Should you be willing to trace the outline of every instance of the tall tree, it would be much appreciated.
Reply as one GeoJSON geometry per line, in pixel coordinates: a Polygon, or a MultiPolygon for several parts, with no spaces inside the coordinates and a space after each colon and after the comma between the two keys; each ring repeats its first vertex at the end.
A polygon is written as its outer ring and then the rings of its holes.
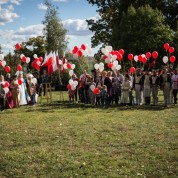
{"type": "Polygon", "coordinates": [[[123,12],[127,12],[129,6],[132,5],[136,8],[147,5],[150,5],[153,9],[157,9],[161,11],[164,15],[165,21],[174,31],[176,29],[177,25],[176,21],[178,20],[178,4],[176,0],[144,0],[146,1],[140,0],[91,0],[87,0],[90,4],[95,5],[97,5],[98,9],[97,11],[101,17],[100,19],[96,21],[92,20],[87,20],[90,30],[95,33],[94,34],[92,38],[92,46],[94,47],[102,43],[112,45],[112,39],[113,29],[118,27],[122,18],[122,16],[123,12]]]}
{"type": "Polygon", "coordinates": [[[66,48],[65,36],[66,34],[66,29],[64,29],[63,25],[59,17],[58,16],[58,10],[49,0],[45,0],[45,4],[47,7],[47,9],[43,23],[45,25],[44,30],[44,31],[46,38],[47,42],[47,46],[46,47],[48,52],[53,51],[59,50],[60,54],[62,54],[62,50],[63,52],[66,48]]]}

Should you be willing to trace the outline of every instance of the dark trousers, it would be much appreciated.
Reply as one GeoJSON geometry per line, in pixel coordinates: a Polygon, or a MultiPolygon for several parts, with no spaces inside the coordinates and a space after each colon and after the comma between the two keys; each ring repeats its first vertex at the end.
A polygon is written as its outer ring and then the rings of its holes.
{"type": "Polygon", "coordinates": [[[5,99],[4,98],[0,98],[0,106],[2,112],[5,108],[5,99]]]}
{"type": "Polygon", "coordinates": [[[35,94],[34,94],[30,96],[31,100],[31,105],[34,105],[35,103],[35,94]]]}
{"type": "Polygon", "coordinates": [[[173,92],[174,104],[177,104],[177,96],[178,90],[177,89],[173,89],[173,92]]]}

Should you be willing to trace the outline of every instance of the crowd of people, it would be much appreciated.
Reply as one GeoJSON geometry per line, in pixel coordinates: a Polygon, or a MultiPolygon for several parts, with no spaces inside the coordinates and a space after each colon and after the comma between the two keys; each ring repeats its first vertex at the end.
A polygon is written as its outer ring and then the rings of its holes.
{"type": "Polygon", "coordinates": [[[177,104],[178,82],[178,73],[176,69],[170,70],[166,68],[158,72],[156,70],[150,71],[143,71],[137,67],[135,74],[132,74],[129,72],[125,74],[121,74],[119,70],[114,72],[112,71],[105,71],[101,72],[98,70],[93,70],[91,74],[87,74],[86,71],[78,78],[75,74],[72,77],[73,81],[77,81],[78,85],[75,90],[68,89],[69,101],[72,104],[76,103],[79,101],[83,103],[94,105],[109,106],[114,104],[119,105],[144,105],[142,104],[149,105],[158,105],[158,91],[162,90],[164,98],[164,106],[168,107],[172,104],[177,104]]]}
{"type": "MultiPolygon", "coordinates": [[[[158,105],[158,91],[162,90],[164,98],[164,106],[169,106],[172,104],[177,105],[178,85],[178,70],[170,70],[166,68],[159,72],[155,71],[141,71],[138,67],[134,75],[129,72],[123,75],[120,71],[105,71],[101,72],[98,70],[93,70],[91,75],[86,72],[86,71],[78,77],[74,73],[71,77],[73,81],[77,81],[77,85],[76,89],[68,89],[69,103],[72,104],[80,102],[82,103],[106,107],[104,106],[119,105],[151,105],[158,105]]],[[[46,94],[46,84],[49,80],[49,77],[45,69],[44,72],[39,78],[37,73],[33,74],[27,74],[25,79],[22,72],[17,75],[11,77],[8,72],[6,76],[0,75],[0,108],[2,112],[6,108],[10,108],[19,107],[25,105],[30,105],[35,106],[37,101],[37,97],[46,94]],[[9,87],[8,91],[5,91],[4,86],[7,81],[9,83],[9,87]]]]}
{"type": "Polygon", "coordinates": [[[4,111],[4,109],[8,109],[17,108],[21,106],[28,105],[30,105],[35,106],[38,96],[41,95],[42,91],[43,91],[44,96],[46,91],[45,92],[46,87],[45,83],[46,83],[49,77],[48,76],[45,70],[42,76],[39,79],[38,74],[39,73],[30,74],[30,73],[26,75],[25,79],[23,73],[24,72],[19,72],[19,74],[18,75],[10,76],[10,73],[6,73],[8,74],[4,77],[3,75],[0,75],[0,107],[1,111],[4,111]],[[8,86],[8,90],[5,90],[7,84],[8,86]]]}

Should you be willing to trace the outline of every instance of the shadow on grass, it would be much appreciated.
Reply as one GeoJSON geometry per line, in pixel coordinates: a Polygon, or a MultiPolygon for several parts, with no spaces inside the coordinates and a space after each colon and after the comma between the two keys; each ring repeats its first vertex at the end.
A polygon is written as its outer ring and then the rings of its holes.
{"type": "Polygon", "coordinates": [[[113,108],[119,110],[117,111],[132,110],[148,110],[155,111],[164,110],[172,108],[174,108],[177,106],[173,106],[167,107],[163,106],[163,103],[158,103],[160,104],[155,106],[151,105],[145,105],[139,106],[135,105],[129,106],[130,105],[125,106],[117,105],[114,104],[110,106],[104,106],[106,107],[100,106],[93,106],[90,104],[79,103],[75,104],[69,104],[69,102],[67,101],[55,101],[51,103],[47,103],[39,104],[35,109],[31,108],[29,108],[25,111],[28,112],[33,112],[37,111],[44,112],[55,112],[56,109],[65,109],[70,108],[86,110],[89,109],[95,109],[104,110],[111,109],[113,108]]]}

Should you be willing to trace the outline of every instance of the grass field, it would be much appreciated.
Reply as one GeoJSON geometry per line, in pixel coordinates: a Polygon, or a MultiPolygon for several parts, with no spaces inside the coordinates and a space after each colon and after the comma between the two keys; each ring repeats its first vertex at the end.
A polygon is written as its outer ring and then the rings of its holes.
{"type": "Polygon", "coordinates": [[[39,104],[35,107],[29,106],[25,106],[18,109],[7,110],[0,114],[0,177],[20,177],[24,178],[43,177],[53,178],[64,177],[89,177],[93,178],[100,177],[116,177],[120,178],[129,177],[134,178],[138,177],[153,178],[174,178],[178,177],[178,107],[173,106],[166,109],[160,105],[155,107],[142,106],[138,106],[128,107],[129,106],[105,108],[86,106],[81,104],[69,105],[67,101],[59,102],[59,93],[55,92],[53,95],[53,103],[49,104],[39,104]]]}

